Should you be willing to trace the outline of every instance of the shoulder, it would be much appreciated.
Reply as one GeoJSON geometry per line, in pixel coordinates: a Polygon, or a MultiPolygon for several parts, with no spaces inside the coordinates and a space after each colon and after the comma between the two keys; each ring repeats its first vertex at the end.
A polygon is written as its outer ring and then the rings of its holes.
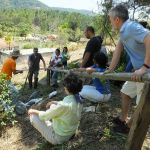
{"type": "Polygon", "coordinates": [[[131,31],[132,31],[132,33],[135,31],[147,31],[147,29],[145,29],[142,25],[135,21],[129,21],[126,26],[127,29],[131,31]]]}
{"type": "Polygon", "coordinates": [[[90,39],[89,42],[90,43],[96,43],[94,42],[98,43],[99,41],[97,37],[94,37],[90,39]]]}
{"type": "Polygon", "coordinates": [[[33,57],[34,54],[30,54],[29,57],[29,58],[33,57]]]}
{"type": "Polygon", "coordinates": [[[16,64],[16,61],[14,59],[10,58],[9,57],[7,61],[10,63],[15,64],[16,64]]]}

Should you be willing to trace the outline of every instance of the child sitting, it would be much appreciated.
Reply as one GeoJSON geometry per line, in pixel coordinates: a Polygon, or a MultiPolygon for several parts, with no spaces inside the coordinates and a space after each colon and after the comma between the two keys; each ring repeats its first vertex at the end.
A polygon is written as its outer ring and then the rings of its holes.
{"type": "Polygon", "coordinates": [[[66,47],[63,48],[62,57],[62,62],[65,69],[67,68],[67,62],[70,58],[70,56],[68,54],[68,48],[66,47]]]}
{"type": "MultiPolygon", "coordinates": [[[[62,56],[60,52],[60,49],[56,49],[54,54],[53,54],[52,58],[50,62],[50,68],[56,69],[57,68],[61,68],[63,66],[62,61],[62,56]]],[[[58,86],[57,82],[58,76],[59,73],[55,71],[51,71],[51,86],[55,87],[59,87],[58,86]]]]}
{"type": "Polygon", "coordinates": [[[69,140],[75,133],[77,128],[78,128],[80,120],[82,108],[82,102],[80,98],[78,93],[81,91],[82,87],[82,82],[76,75],[72,74],[69,74],[64,80],[64,88],[65,92],[67,95],[62,101],[56,102],[58,101],[53,101],[47,104],[48,110],[46,111],[41,111],[33,109],[29,109],[28,113],[30,116],[30,120],[32,124],[42,135],[47,141],[55,145],[56,144],[60,144],[64,142],[69,140]]]}
{"type": "MultiPolygon", "coordinates": [[[[111,96],[109,86],[109,81],[107,80],[101,80],[98,78],[93,78],[93,86],[88,85],[84,85],[82,91],[80,93],[81,96],[86,99],[93,102],[104,102],[109,100],[111,96]]],[[[79,70],[83,71],[86,71],[87,73],[100,72],[104,72],[106,68],[108,60],[107,56],[103,53],[99,52],[95,54],[94,58],[93,62],[94,60],[94,65],[92,67],[86,68],[82,68],[79,70]]]]}

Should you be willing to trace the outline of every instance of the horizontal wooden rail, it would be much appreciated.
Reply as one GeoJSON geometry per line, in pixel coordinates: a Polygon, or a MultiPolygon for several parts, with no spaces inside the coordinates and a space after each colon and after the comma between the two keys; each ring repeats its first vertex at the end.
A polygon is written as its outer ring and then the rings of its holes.
{"type": "MultiPolygon", "coordinates": [[[[132,81],[131,79],[131,75],[132,77],[133,73],[109,73],[107,74],[95,72],[91,74],[85,73],[87,72],[82,72],[74,70],[70,70],[56,69],[51,69],[51,70],[64,73],[68,74],[71,73],[71,72],[76,74],[81,77],[85,77],[89,78],[94,77],[102,79],[116,80],[125,81],[132,81]]],[[[149,83],[150,83],[150,74],[148,73],[146,74],[142,77],[142,81],[140,82],[149,83]]]]}

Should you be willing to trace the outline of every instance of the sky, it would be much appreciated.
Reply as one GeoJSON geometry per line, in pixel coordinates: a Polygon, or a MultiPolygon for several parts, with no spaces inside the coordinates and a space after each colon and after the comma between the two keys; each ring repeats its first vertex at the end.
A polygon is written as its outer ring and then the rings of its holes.
{"type": "Polygon", "coordinates": [[[97,10],[98,6],[97,8],[97,0],[38,0],[46,4],[51,7],[57,7],[68,8],[79,9],[83,9],[92,11],[97,10]]]}

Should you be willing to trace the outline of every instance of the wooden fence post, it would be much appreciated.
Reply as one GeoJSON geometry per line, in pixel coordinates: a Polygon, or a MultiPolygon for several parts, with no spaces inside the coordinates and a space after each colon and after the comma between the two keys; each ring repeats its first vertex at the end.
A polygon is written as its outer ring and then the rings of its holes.
{"type": "Polygon", "coordinates": [[[147,133],[149,125],[150,125],[150,84],[145,84],[143,90],[143,92],[141,96],[139,104],[136,109],[133,116],[133,120],[132,124],[128,137],[125,147],[125,150],[141,150],[141,148],[142,146],[147,133]]]}
{"type": "Polygon", "coordinates": [[[50,69],[47,69],[47,85],[50,86],[50,69]]]}

